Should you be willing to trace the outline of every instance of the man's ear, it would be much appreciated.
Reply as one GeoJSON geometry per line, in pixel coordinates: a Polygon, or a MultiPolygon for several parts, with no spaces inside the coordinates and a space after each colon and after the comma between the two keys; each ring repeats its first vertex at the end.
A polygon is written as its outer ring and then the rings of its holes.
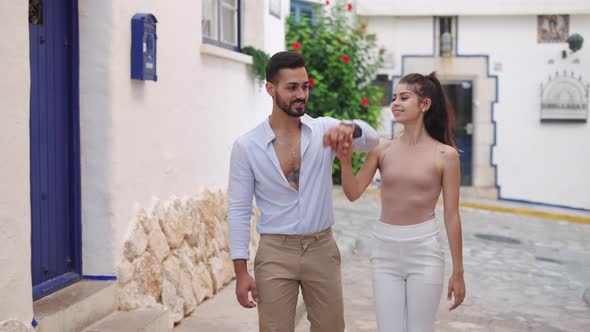
{"type": "Polygon", "coordinates": [[[270,82],[266,82],[265,85],[266,90],[269,95],[274,98],[275,94],[275,89],[274,85],[270,82]]]}

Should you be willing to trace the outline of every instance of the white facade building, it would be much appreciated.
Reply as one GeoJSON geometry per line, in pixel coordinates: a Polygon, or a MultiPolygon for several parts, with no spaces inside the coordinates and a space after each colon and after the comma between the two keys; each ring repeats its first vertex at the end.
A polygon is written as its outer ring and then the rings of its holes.
{"type": "MultiPolygon", "coordinates": [[[[587,120],[588,108],[588,89],[590,81],[590,59],[587,40],[590,36],[590,4],[586,1],[491,1],[481,2],[457,0],[444,2],[430,1],[402,1],[364,0],[356,2],[358,18],[368,22],[368,30],[376,34],[378,43],[385,49],[385,62],[381,72],[395,83],[402,76],[411,72],[427,74],[436,69],[440,79],[455,93],[454,98],[465,98],[457,111],[463,113],[463,139],[469,138],[470,145],[463,157],[462,169],[472,175],[468,185],[495,198],[566,207],[590,211],[590,153],[590,125],[587,120]],[[552,23],[556,24],[554,40],[578,33],[586,39],[586,44],[576,52],[571,52],[566,41],[554,41],[547,31],[552,23]],[[565,109],[551,110],[560,121],[541,120],[542,110],[553,103],[544,98],[557,98],[565,109]],[[447,51],[440,40],[446,29],[449,42],[447,51]],[[577,110],[575,120],[569,117],[567,107],[577,110]],[[555,82],[553,89],[548,85],[555,82]],[[541,96],[543,86],[545,97],[541,96]]],[[[391,119],[389,112],[385,111],[386,119],[391,119]]]]}
{"type": "Polygon", "coordinates": [[[230,5],[217,8],[218,1],[177,1],[172,4],[160,1],[36,1],[45,6],[36,21],[27,22],[27,12],[32,13],[26,1],[4,1],[0,3],[0,22],[3,31],[10,31],[0,43],[0,62],[6,66],[0,85],[0,134],[0,147],[4,157],[0,167],[2,179],[0,193],[0,263],[5,267],[0,274],[0,321],[17,320],[30,326],[34,318],[32,293],[39,297],[79,279],[114,280],[125,252],[124,243],[131,236],[139,211],[152,209],[155,201],[167,202],[174,197],[193,197],[203,189],[226,188],[230,150],[234,139],[263,120],[271,111],[272,101],[251,74],[252,58],[237,51],[238,47],[251,45],[271,54],[285,49],[285,20],[289,12],[289,1],[271,3],[265,0],[223,1],[230,5]],[[132,80],[130,76],[131,20],[136,13],[150,13],[157,19],[157,81],[132,80]],[[59,242],[64,249],[53,253],[51,241],[59,242]],[[68,219],[53,224],[51,218],[68,219]],[[45,207],[58,201],[60,207],[45,207]],[[38,217],[48,211],[53,217],[38,217]],[[205,25],[214,31],[203,32],[205,25]],[[55,141],[52,135],[62,137],[55,141]]]}

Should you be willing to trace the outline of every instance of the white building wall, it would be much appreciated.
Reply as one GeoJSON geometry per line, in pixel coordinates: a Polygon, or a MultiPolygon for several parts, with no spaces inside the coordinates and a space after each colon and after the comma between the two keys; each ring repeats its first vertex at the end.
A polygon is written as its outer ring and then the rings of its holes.
{"type": "Polygon", "coordinates": [[[0,61],[4,70],[0,82],[0,144],[2,159],[0,163],[0,303],[0,322],[11,319],[20,320],[30,326],[33,315],[32,306],[31,251],[30,239],[31,233],[30,210],[29,151],[29,93],[30,89],[29,58],[28,3],[24,1],[1,1],[0,6],[0,28],[5,32],[0,43],[0,61]]]}
{"type": "MultiPolygon", "coordinates": [[[[546,82],[549,75],[559,71],[574,72],[576,77],[581,75],[585,83],[590,82],[590,54],[587,47],[565,59],[561,59],[561,51],[568,48],[566,43],[552,44],[537,44],[537,17],[532,15],[522,16],[471,16],[459,18],[458,47],[459,54],[489,54],[492,74],[498,75],[499,100],[495,107],[495,119],[497,123],[497,145],[494,151],[494,160],[497,165],[498,184],[501,188],[500,197],[590,209],[590,174],[590,154],[584,153],[590,149],[590,123],[540,123],[540,84],[546,82]],[[580,64],[574,64],[572,59],[580,59],[580,64]],[[501,70],[494,70],[494,66],[501,66],[501,70]],[[555,64],[547,63],[552,58],[555,64]]],[[[578,32],[584,36],[590,36],[590,15],[570,15],[570,33],[578,32]]]]}
{"type": "Polygon", "coordinates": [[[448,0],[444,1],[430,0],[416,0],[412,1],[398,0],[357,0],[357,12],[361,15],[390,16],[412,16],[416,15],[439,16],[474,15],[507,15],[554,14],[571,13],[586,14],[590,13],[590,3],[586,0],[522,0],[518,1],[508,0],[488,0],[484,1],[462,0],[448,0]]]}
{"type": "Polygon", "coordinates": [[[111,200],[112,182],[112,157],[111,150],[113,145],[112,122],[112,100],[113,88],[110,84],[110,60],[113,41],[113,13],[110,1],[79,1],[79,87],[80,119],[81,211],[82,233],[82,275],[112,275],[112,254],[111,217],[114,213],[111,200]]]}
{"type": "Polygon", "coordinates": [[[260,15],[266,19],[264,19],[265,23],[265,28],[263,32],[265,39],[265,50],[271,55],[280,51],[285,51],[285,43],[286,21],[287,16],[290,14],[290,1],[280,1],[281,5],[281,13],[280,18],[269,14],[270,8],[270,1],[262,1],[265,5],[265,11],[260,15]]]}
{"type": "Polygon", "coordinates": [[[384,66],[379,72],[381,74],[387,74],[391,76],[397,76],[401,74],[402,70],[402,55],[432,55],[434,51],[433,47],[433,18],[426,16],[398,17],[371,16],[362,19],[368,21],[367,32],[376,35],[378,47],[383,47],[386,51],[385,57],[391,57],[392,61],[384,66]]]}
{"type": "MultiPolygon", "coordinates": [[[[81,93],[83,174],[83,262],[85,275],[114,275],[114,269],[122,257],[122,246],[138,208],[151,208],[152,198],[167,200],[172,196],[193,196],[203,187],[226,188],[230,150],[234,139],[260,122],[271,112],[271,100],[253,79],[248,64],[251,58],[238,53],[202,44],[201,25],[201,3],[187,0],[171,5],[160,1],[152,0],[140,2],[131,1],[91,2],[80,3],[81,11],[85,13],[80,24],[86,27],[81,33],[81,93]],[[158,50],[157,58],[158,82],[130,80],[130,19],[136,13],[151,13],[157,18],[158,50]]],[[[244,46],[248,42],[271,53],[284,47],[284,30],[282,21],[262,26],[250,16],[244,20],[244,46]],[[252,29],[264,30],[265,39],[257,38],[252,29]]],[[[268,19],[267,1],[247,2],[245,9],[248,14],[263,17],[265,22],[279,19],[268,19]]],[[[283,21],[288,11],[288,3],[284,7],[283,21]]]]}

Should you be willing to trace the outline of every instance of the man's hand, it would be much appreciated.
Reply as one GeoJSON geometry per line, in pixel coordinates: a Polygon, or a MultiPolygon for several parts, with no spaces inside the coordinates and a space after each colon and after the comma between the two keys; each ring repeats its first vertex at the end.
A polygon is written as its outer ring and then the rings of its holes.
{"type": "Polygon", "coordinates": [[[352,150],[352,140],[354,131],[353,127],[348,125],[341,124],[336,127],[330,128],[325,134],[323,138],[323,143],[324,147],[329,146],[336,152],[340,147],[345,153],[347,148],[352,150]]]}
{"type": "Polygon", "coordinates": [[[336,152],[336,157],[340,160],[341,164],[350,164],[352,163],[352,159],[353,151],[352,146],[350,146],[344,147],[345,144],[343,144],[339,146],[335,152],[336,152]]]}
{"type": "Polygon", "coordinates": [[[237,299],[241,306],[245,308],[255,308],[258,301],[258,292],[257,292],[255,280],[250,276],[248,272],[244,272],[237,274],[236,289],[236,293],[237,299]],[[253,301],[249,299],[249,293],[251,292],[253,301]]]}

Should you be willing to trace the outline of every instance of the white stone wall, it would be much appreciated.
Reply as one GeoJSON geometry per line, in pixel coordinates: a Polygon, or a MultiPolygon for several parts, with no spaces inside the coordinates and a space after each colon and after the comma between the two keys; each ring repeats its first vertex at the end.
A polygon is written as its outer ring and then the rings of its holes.
{"type": "Polygon", "coordinates": [[[7,320],[14,321],[0,323],[0,330],[16,324],[14,320],[20,321],[29,326],[33,316],[32,308],[31,253],[30,236],[31,232],[30,211],[29,148],[29,96],[30,86],[29,61],[28,1],[0,1],[0,29],[5,32],[0,43],[0,62],[3,68],[0,83],[0,151],[2,158],[0,165],[0,246],[0,322],[7,320]]]}
{"type": "MultiPolygon", "coordinates": [[[[193,196],[199,187],[224,187],[227,183],[230,150],[234,139],[262,121],[271,112],[271,100],[252,78],[249,57],[230,51],[202,44],[201,27],[201,2],[185,0],[170,4],[155,0],[141,1],[120,1],[81,2],[81,82],[82,148],[83,266],[85,275],[115,275],[115,265],[122,259],[123,245],[129,224],[140,206],[149,206],[152,197],[193,196]],[[158,82],[130,80],[130,19],[137,12],[154,14],[157,18],[158,50],[158,82]]],[[[272,26],[262,25],[255,18],[269,16],[266,0],[249,1],[245,4],[244,45],[251,44],[270,53],[284,45],[284,35],[279,28],[286,15],[272,26]]]]}
{"type": "MultiPolygon", "coordinates": [[[[117,305],[120,310],[130,310],[146,308],[165,307],[170,313],[170,326],[192,313],[198,304],[220,291],[234,276],[233,264],[229,255],[227,215],[227,194],[221,190],[215,191],[206,190],[197,197],[185,198],[172,198],[167,201],[154,200],[148,210],[141,210],[131,224],[132,228],[124,245],[124,257],[118,266],[117,279],[117,305]]],[[[251,247],[257,249],[259,237],[252,226],[251,247]]],[[[257,210],[253,212],[254,225],[259,215],[257,210]]]]}

